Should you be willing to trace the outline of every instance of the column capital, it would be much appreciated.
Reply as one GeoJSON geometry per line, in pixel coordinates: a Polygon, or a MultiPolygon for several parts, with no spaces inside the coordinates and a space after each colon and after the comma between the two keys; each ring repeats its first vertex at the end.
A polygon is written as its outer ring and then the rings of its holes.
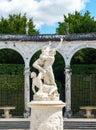
{"type": "Polygon", "coordinates": [[[70,64],[69,66],[67,65],[66,64],[65,69],[71,69],[70,64]]]}
{"type": "Polygon", "coordinates": [[[24,75],[29,74],[30,76],[31,72],[29,66],[28,68],[24,68],[24,75]]]}
{"type": "Polygon", "coordinates": [[[72,70],[70,66],[66,66],[65,69],[65,73],[69,73],[72,74],[72,70]]]}

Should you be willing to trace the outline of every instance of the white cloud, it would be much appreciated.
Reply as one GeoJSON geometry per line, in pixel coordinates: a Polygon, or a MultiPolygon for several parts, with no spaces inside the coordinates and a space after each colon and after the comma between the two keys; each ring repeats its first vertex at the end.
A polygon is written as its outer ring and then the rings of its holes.
{"type": "Polygon", "coordinates": [[[45,24],[48,25],[52,25],[58,22],[63,20],[63,15],[65,14],[72,13],[77,10],[78,11],[80,11],[85,8],[86,4],[89,0],[0,0],[0,16],[7,17],[8,17],[9,14],[20,13],[20,12],[24,14],[25,12],[29,18],[33,18],[34,24],[38,27],[42,27],[40,26],[45,24]]]}

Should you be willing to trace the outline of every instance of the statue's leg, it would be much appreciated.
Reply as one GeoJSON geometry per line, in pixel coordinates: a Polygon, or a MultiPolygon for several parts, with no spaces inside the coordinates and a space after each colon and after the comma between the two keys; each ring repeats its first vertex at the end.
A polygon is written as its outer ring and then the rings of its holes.
{"type": "Polygon", "coordinates": [[[42,79],[42,75],[44,75],[40,72],[37,77],[38,82],[37,80],[38,84],[39,88],[38,86],[39,89],[39,92],[43,92],[43,90],[42,85],[43,87],[42,79]]]}

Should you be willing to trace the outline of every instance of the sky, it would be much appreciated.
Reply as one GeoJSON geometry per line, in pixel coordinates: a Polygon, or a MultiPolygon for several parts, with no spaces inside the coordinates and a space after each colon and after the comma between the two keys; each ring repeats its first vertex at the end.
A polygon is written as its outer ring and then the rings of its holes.
{"type": "Polygon", "coordinates": [[[2,16],[6,18],[7,18],[9,14],[14,14],[21,13],[22,15],[26,13],[27,19],[32,18],[35,25],[36,25],[36,30],[37,28],[40,32],[40,34],[54,34],[56,31],[57,26],[58,28],[58,22],[63,22],[64,20],[64,15],[67,15],[69,13],[74,13],[76,11],[83,13],[87,11],[87,9],[90,13],[92,17],[96,18],[96,0],[0,0],[0,17],[2,16]]]}

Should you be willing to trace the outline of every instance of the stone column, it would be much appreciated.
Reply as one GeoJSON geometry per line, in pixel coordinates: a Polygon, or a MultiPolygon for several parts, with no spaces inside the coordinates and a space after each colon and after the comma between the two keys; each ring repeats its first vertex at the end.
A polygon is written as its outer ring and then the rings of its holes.
{"type": "Polygon", "coordinates": [[[72,113],[71,112],[71,71],[70,67],[65,67],[65,101],[66,105],[65,114],[66,117],[71,117],[72,113]]]}
{"type": "Polygon", "coordinates": [[[30,101],[30,68],[25,68],[24,73],[24,97],[25,101],[24,99],[25,104],[25,108],[24,117],[28,117],[30,112],[30,109],[28,108],[28,104],[30,101]]]}
{"type": "Polygon", "coordinates": [[[65,105],[66,104],[61,101],[31,101],[28,105],[31,109],[31,113],[30,126],[30,130],[63,130],[63,122],[62,109],[65,105]]]}

